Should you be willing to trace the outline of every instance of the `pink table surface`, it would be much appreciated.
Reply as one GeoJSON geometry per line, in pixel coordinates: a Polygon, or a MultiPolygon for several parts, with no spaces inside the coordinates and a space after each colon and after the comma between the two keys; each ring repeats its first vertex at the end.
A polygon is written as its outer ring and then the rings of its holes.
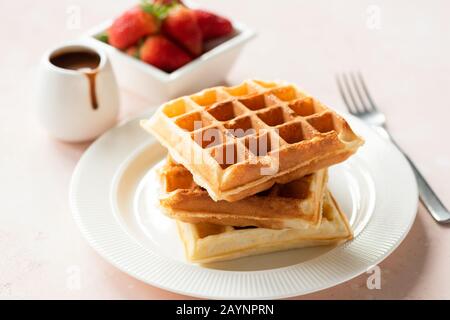
{"type": "MultiPolygon", "coordinates": [[[[417,164],[446,205],[450,207],[450,147],[449,139],[450,97],[450,21],[448,17],[450,6],[447,1],[321,1],[201,0],[201,4],[245,23],[257,30],[259,35],[245,50],[226,80],[230,83],[237,83],[246,78],[283,79],[295,82],[337,110],[344,110],[334,80],[334,73],[349,70],[362,70],[377,102],[387,116],[392,133],[417,164]],[[379,24],[373,28],[372,10],[380,12],[379,24]]],[[[145,284],[119,271],[102,258],[85,242],[72,219],[68,203],[68,188],[71,175],[78,160],[89,144],[68,144],[55,141],[36,123],[33,112],[33,75],[40,55],[49,47],[65,40],[76,38],[96,24],[119,13],[135,1],[49,1],[26,1],[3,1],[0,5],[0,38],[2,42],[0,65],[0,280],[0,298],[125,299],[174,299],[187,298],[145,284]],[[80,25],[76,29],[68,23],[72,11],[80,10],[80,25]],[[70,283],[74,272],[80,273],[80,286],[74,288],[70,283]]],[[[381,264],[382,284],[381,290],[366,289],[367,273],[339,286],[301,297],[312,299],[379,299],[383,298],[416,299],[450,298],[450,229],[436,223],[420,205],[412,230],[397,250],[381,264]]],[[[122,90],[121,119],[126,119],[153,106],[150,102],[122,90]]]]}

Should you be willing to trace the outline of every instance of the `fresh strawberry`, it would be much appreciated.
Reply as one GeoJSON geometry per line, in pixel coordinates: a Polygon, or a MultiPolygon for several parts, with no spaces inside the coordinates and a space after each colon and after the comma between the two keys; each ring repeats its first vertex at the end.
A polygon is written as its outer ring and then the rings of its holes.
{"type": "Polygon", "coordinates": [[[136,44],[135,46],[130,47],[125,50],[125,53],[133,57],[138,58],[139,58],[139,48],[136,44]]]}
{"type": "Polygon", "coordinates": [[[193,10],[196,17],[203,36],[203,40],[207,40],[228,35],[232,33],[233,29],[231,22],[227,19],[212,13],[202,10],[193,10]]]}
{"type": "Polygon", "coordinates": [[[184,47],[194,56],[199,56],[202,52],[202,34],[195,15],[193,11],[183,6],[179,5],[173,8],[169,11],[167,17],[163,20],[162,29],[164,33],[184,47]]]}
{"type": "Polygon", "coordinates": [[[154,16],[144,11],[139,5],[133,8],[128,10],[115,20],[108,30],[108,39],[110,44],[115,47],[121,49],[125,49],[137,43],[138,40],[143,37],[154,33],[158,31],[158,21],[154,16]]]}
{"type": "Polygon", "coordinates": [[[192,59],[187,53],[165,37],[161,35],[157,35],[148,37],[143,44],[140,49],[140,59],[161,69],[168,72],[171,72],[177,69],[191,61],[192,59]]]}

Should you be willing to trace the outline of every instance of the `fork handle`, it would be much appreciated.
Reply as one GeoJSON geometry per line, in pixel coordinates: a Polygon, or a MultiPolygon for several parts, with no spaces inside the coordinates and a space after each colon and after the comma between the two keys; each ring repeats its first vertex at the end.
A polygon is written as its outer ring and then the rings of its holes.
{"type": "Polygon", "coordinates": [[[441,201],[420,172],[409,157],[405,155],[406,158],[410,164],[415,174],[417,181],[421,200],[424,205],[436,221],[443,223],[450,223],[450,213],[445,207],[441,201]]]}
{"type": "Polygon", "coordinates": [[[440,223],[450,223],[450,213],[427,182],[421,173],[417,168],[412,161],[400,147],[395,141],[389,133],[382,127],[378,127],[379,131],[381,131],[382,135],[389,138],[392,143],[400,150],[405,157],[409,163],[416,177],[417,182],[421,201],[436,221],[440,223]]]}

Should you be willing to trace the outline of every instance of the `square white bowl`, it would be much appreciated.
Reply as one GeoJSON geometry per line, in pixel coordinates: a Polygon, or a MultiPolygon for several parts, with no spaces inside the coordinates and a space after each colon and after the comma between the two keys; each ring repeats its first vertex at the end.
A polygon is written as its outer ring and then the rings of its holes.
{"type": "Polygon", "coordinates": [[[95,37],[105,31],[111,25],[112,19],[99,25],[88,32],[86,39],[96,47],[105,50],[111,62],[119,85],[153,102],[160,102],[180,96],[192,93],[222,83],[246,43],[255,36],[254,32],[242,24],[233,21],[234,35],[225,38],[207,42],[205,46],[207,51],[199,57],[171,73],[167,73],[136,58],[132,57],[95,37]]]}

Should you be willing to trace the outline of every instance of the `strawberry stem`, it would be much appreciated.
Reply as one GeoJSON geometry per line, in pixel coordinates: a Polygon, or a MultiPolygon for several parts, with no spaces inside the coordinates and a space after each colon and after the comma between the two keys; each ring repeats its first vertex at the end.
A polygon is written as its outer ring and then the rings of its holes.
{"type": "Polygon", "coordinates": [[[150,2],[149,0],[141,0],[141,5],[142,10],[152,15],[158,19],[160,20],[164,20],[167,16],[170,10],[174,7],[178,5],[176,1],[172,1],[169,5],[158,4],[150,2]]]}
{"type": "Polygon", "coordinates": [[[95,36],[96,39],[100,41],[108,44],[109,40],[108,37],[109,39],[107,32],[105,32],[107,31],[103,32],[95,36]]]}

